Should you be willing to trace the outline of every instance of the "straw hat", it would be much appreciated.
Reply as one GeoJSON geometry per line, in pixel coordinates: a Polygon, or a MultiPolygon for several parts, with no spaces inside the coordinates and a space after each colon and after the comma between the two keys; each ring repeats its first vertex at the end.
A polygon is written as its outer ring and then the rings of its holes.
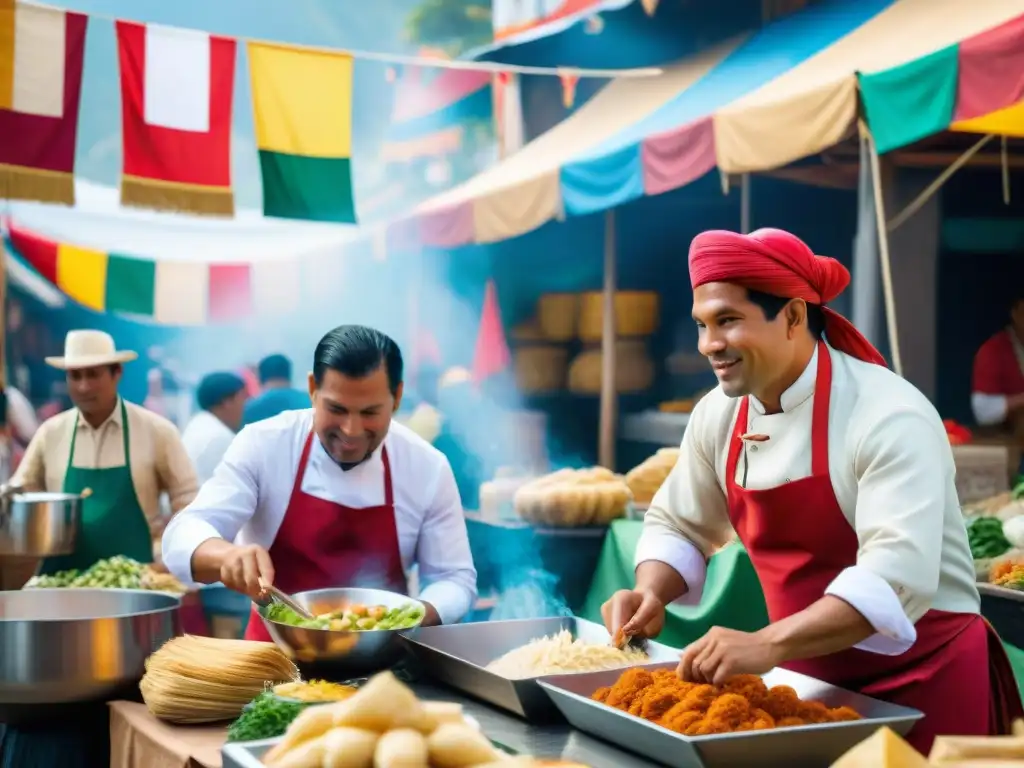
{"type": "Polygon", "coordinates": [[[44,362],[53,367],[64,370],[79,369],[127,362],[137,359],[137,353],[129,350],[117,351],[112,337],[107,333],[96,330],[75,330],[67,333],[65,341],[65,354],[61,357],[46,357],[44,362]]]}

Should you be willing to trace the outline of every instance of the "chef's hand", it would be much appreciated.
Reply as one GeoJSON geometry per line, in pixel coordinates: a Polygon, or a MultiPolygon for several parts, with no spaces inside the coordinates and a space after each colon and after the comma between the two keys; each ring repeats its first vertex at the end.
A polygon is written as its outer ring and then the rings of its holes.
{"type": "Polygon", "coordinates": [[[651,590],[620,590],[614,593],[610,599],[602,605],[601,612],[603,621],[608,632],[615,638],[621,629],[624,636],[650,638],[657,636],[663,628],[665,617],[665,606],[651,590]]]}
{"type": "Polygon", "coordinates": [[[713,626],[704,636],[683,650],[677,672],[684,681],[720,685],[733,676],[743,674],[765,674],[781,664],[783,659],[776,646],[757,633],[750,633],[713,626]]]}
{"type": "Polygon", "coordinates": [[[260,583],[261,578],[266,584],[273,584],[274,576],[274,568],[268,551],[258,545],[234,546],[224,554],[220,570],[220,579],[226,587],[245,594],[255,601],[264,598],[264,590],[260,583]]]}

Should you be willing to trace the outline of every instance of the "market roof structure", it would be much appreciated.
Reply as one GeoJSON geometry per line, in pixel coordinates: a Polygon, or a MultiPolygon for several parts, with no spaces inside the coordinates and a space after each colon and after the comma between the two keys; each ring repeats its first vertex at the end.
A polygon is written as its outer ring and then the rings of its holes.
{"type": "Polygon", "coordinates": [[[945,130],[1024,135],[1024,33],[1024,0],[989,0],[971,4],[958,0],[823,0],[745,37],[735,38],[670,67],[657,77],[612,82],[572,116],[494,167],[463,184],[420,205],[411,216],[393,226],[388,238],[397,245],[420,244],[443,247],[492,242],[520,235],[558,217],[589,214],[684,186],[715,168],[727,173],[768,171],[821,152],[852,134],[862,113],[880,152],[893,150],[945,130]]]}

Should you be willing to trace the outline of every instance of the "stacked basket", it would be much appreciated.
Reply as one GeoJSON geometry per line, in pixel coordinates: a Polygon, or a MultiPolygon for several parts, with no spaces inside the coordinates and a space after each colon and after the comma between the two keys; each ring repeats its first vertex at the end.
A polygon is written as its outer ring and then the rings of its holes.
{"type": "MultiPolygon", "coordinates": [[[[569,390],[578,394],[599,394],[601,385],[604,296],[599,292],[545,294],[539,299],[535,317],[511,331],[515,343],[514,366],[517,385],[524,394],[548,394],[563,390],[568,385],[569,390]],[[581,345],[569,364],[570,354],[578,339],[581,345]]],[[[652,384],[655,372],[647,347],[649,338],[657,328],[659,319],[659,297],[657,293],[644,291],[619,291],[615,296],[617,350],[616,382],[618,393],[642,392],[652,384]]]]}

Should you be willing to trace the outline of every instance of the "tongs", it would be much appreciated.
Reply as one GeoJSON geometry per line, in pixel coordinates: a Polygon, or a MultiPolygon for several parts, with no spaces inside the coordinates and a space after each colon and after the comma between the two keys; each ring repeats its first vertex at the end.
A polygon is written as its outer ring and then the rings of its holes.
{"type": "Polygon", "coordinates": [[[290,595],[271,584],[267,583],[260,577],[259,582],[260,587],[270,596],[271,600],[281,603],[292,610],[302,618],[307,620],[315,618],[309,610],[298,602],[290,595]]]}

